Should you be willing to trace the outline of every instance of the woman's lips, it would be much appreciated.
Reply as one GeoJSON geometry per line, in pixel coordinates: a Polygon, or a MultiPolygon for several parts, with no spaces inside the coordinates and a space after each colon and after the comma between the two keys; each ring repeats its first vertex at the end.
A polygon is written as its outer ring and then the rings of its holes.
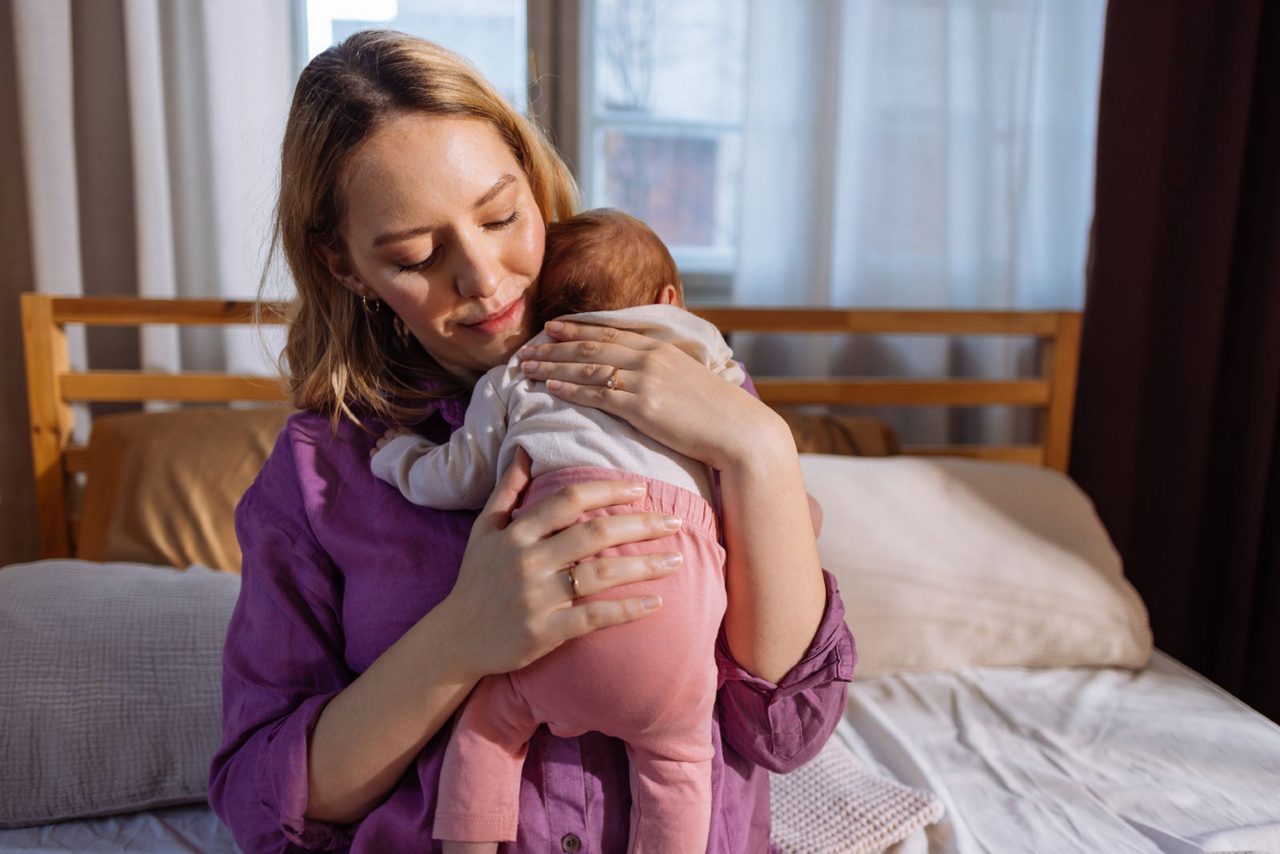
{"type": "Polygon", "coordinates": [[[495,314],[489,316],[473,324],[463,324],[465,328],[475,331],[486,336],[490,336],[505,332],[518,327],[523,317],[524,309],[524,299],[522,295],[495,314]]]}

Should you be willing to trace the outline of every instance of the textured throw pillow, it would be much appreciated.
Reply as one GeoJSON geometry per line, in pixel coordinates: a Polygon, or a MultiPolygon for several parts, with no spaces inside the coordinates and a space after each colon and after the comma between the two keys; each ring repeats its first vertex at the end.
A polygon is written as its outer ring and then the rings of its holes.
{"type": "Polygon", "coordinates": [[[0,569],[0,788],[0,828],[33,825],[205,800],[209,764],[220,739],[220,683],[223,640],[241,582],[238,576],[197,567],[182,571],[153,566],[50,560],[0,569]]]}
{"type": "Polygon", "coordinates": [[[825,522],[818,542],[824,566],[838,578],[849,625],[858,643],[860,676],[903,670],[951,670],[967,667],[1048,667],[1113,666],[1137,669],[1146,665],[1153,644],[1145,606],[1123,575],[1121,561],[1087,496],[1065,474],[1041,467],[953,458],[914,457],[868,458],[801,455],[807,489],[822,506],[825,522]]]}
{"type": "Polygon", "coordinates": [[[291,410],[279,406],[250,409],[207,408],[107,416],[95,419],[88,449],[89,463],[77,557],[95,561],[118,561],[183,567],[194,564],[238,573],[242,556],[234,532],[234,508],[267,457],[291,410]]]}
{"type": "Polygon", "coordinates": [[[900,453],[900,444],[895,430],[885,422],[871,416],[846,416],[827,414],[805,414],[784,408],[777,411],[790,428],[799,452],[860,456],[889,456],[900,453]]]}
{"type": "Polygon", "coordinates": [[[933,793],[911,788],[873,773],[860,762],[838,737],[832,736],[818,755],[795,771],[784,775],[770,774],[772,832],[770,841],[784,854],[868,854],[880,851],[904,839],[916,830],[939,821],[944,812],[943,802],[933,793]]]}

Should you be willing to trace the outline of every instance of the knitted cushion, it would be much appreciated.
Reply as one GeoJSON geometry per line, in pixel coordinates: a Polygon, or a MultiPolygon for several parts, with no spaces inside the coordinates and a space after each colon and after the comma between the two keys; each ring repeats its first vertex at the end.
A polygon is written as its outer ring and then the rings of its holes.
{"type": "Polygon", "coordinates": [[[942,802],[932,793],[907,787],[872,773],[863,766],[838,737],[832,737],[816,757],[795,771],[784,775],[770,775],[772,810],[772,843],[784,854],[857,854],[880,851],[902,840],[915,831],[939,820],[944,810],[942,802]]]}

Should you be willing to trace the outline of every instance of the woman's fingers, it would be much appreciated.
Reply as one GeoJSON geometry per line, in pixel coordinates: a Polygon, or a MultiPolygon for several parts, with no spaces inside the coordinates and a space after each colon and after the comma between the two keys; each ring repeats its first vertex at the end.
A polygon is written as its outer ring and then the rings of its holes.
{"type": "MultiPolygon", "coordinates": [[[[578,482],[565,487],[527,507],[520,518],[513,525],[513,531],[523,545],[532,545],[572,525],[584,513],[605,507],[638,502],[646,495],[647,488],[643,482],[628,480],[578,482]]],[[[560,564],[585,556],[581,554],[560,564]]]]}
{"type": "Polygon", "coordinates": [[[587,338],[580,335],[573,340],[569,340],[527,345],[518,352],[522,362],[541,362],[585,364],[599,364],[633,370],[640,369],[649,352],[661,346],[661,342],[639,333],[617,330],[610,327],[591,326],[583,324],[571,324],[575,330],[584,331],[591,330],[599,333],[613,333],[614,338],[595,337],[587,338]]]}
{"type": "Polygon", "coordinates": [[[652,349],[660,344],[654,339],[641,333],[618,329],[609,326],[554,320],[545,324],[545,330],[552,338],[574,342],[593,341],[617,344],[632,349],[643,350],[652,349]]]}
{"type": "Polygon", "coordinates": [[[647,596],[615,600],[599,600],[567,608],[551,616],[550,621],[552,631],[563,641],[578,637],[599,629],[640,619],[651,614],[662,605],[661,597],[655,594],[647,596]]]}
{"type": "Polygon", "coordinates": [[[558,381],[613,391],[617,390],[635,392],[639,390],[637,381],[640,374],[633,369],[625,369],[608,364],[545,361],[527,361],[522,363],[522,369],[527,378],[539,381],[558,381]],[[611,378],[615,384],[613,389],[607,388],[611,378]]]}
{"type": "Polygon", "coordinates": [[[531,458],[523,447],[518,447],[511,463],[495,484],[495,488],[485,506],[481,510],[473,529],[492,530],[503,530],[509,524],[511,515],[518,503],[520,495],[527,487],[531,479],[531,458]]]}
{"type": "MultiPolygon", "coordinates": [[[[683,556],[677,552],[663,552],[654,554],[630,556],[598,557],[580,561],[572,567],[573,577],[577,582],[577,596],[586,597],[622,585],[659,578],[676,572],[683,562],[683,556]]],[[[567,598],[565,605],[572,604],[567,598]]],[[[570,589],[567,581],[565,589],[570,589]]]]}
{"type": "Polygon", "coordinates": [[[680,517],[653,513],[635,513],[615,515],[601,515],[571,526],[538,544],[534,549],[540,559],[552,566],[562,566],[586,559],[605,549],[624,544],[659,539],[678,532],[682,524],[680,517]]]}

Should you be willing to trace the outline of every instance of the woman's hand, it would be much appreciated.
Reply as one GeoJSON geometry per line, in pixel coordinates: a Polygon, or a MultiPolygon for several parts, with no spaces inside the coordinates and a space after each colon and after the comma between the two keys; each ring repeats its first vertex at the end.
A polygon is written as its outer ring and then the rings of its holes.
{"type": "Polygon", "coordinates": [[[468,655],[476,676],[514,671],[526,666],[570,639],[604,627],[643,618],[661,606],[660,596],[649,596],[575,604],[568,568],[572,566],[580,597],[621,585],[668,575],[678,570],[683,557],[676,553],[591,558],[609,547],[670,536],[680,526],[680,518],[651,513],[600,516],[582,523],[575,523],[582,513],[603,507],[642,500],[645,485],[625,480],[576,483],[526,508],[517,520],[511,521],[512,512],[530,479],[530,458],[521,448],[474,524],[455,586],[446,601],[464,626],[470,627],[468,655]]]}
{"type": "Polygon", "coordinates": [[[730,384],[675,346],[638,333],[590,324],[551,321],[545,329],[557,342],[528,346],[519,351],[527,378],[547,381],[548,390],[557,397],[619,416],[643,433],[682,454],[722,470],[751,457],[754,448],[771,439],[791,441],[784,421],[774,412],[742,388],[730,384]]]}

